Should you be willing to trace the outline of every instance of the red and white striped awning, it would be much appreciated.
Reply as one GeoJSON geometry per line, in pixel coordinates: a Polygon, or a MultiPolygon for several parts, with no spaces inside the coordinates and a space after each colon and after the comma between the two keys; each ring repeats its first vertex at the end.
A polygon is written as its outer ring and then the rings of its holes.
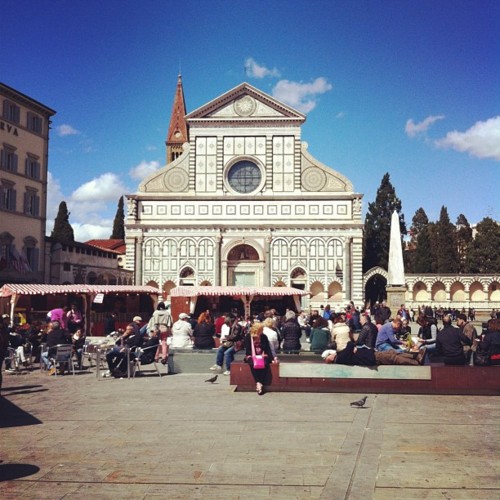
{"type": "Polygon", "coordinates": [[[289,287],[255,287],[233,286],[179,286],[170,291],[171,297],[187,297],[210,296],[285,296],[301,296],[308,295],[307,291],[289,287]]]}
{"type": "Polygon", "coordinates": [[[13,295],[49,295],[72,294],[127,294],[160,294],[161,292],[158,288],[150,286],[114,285],[92,285],[86,284],[60,285],[38,284],[4,284],[0,290],[0,297],[9,297],[13,295]]]}

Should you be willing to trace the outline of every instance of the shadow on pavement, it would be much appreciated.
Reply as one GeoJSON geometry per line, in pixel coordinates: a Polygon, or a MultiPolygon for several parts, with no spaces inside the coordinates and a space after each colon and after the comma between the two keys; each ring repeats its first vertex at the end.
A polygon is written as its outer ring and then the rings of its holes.
{"type": "MultiPolygon", "coordinates": [[[[41,424],[41,421],[29,413],[23,410],[8,400],[4,397],[0,397],[0,428],[15,427],[41,424]]],[[[34,392],[32,391],[24,391],[27,392],[34,392]]],[[[22,389],[21,387],[16,389],[22,389]]],[[[18,393],[24,392],[22,391],[18,393]]]]}
{"type": "Polygon", "coordinates": [[[13,480],[21,478],[32,475],[36,473],[40,470],[39,467],[29,464],[14,463],[12,464],[0,464],[0,482],[4,481],[13,480]]]}

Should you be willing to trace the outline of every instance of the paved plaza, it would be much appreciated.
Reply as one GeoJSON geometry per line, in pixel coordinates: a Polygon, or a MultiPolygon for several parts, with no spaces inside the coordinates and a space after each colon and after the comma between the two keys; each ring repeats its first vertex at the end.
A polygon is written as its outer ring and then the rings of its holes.
{"type": "Polygon", "coordinates": [[[334,499],[491,499],[500,497],[500,406],[498,397],[369,395],[365,409],[352,409],[349,404],[362,394],[288,393],[268,393],[261,397],[253,393],[237,392],[229,384],[229,377],[220,376],[215,384],[204,383],[210,374],[183,374],[160,377],[154,372],[144,372],[133,379],[97,379],[92,371],[54,378],[36,371],[19,375],[4,375],[4,388],[0,402],[0,499],[148,498],[185,499],[211,498],[334,499]]]}

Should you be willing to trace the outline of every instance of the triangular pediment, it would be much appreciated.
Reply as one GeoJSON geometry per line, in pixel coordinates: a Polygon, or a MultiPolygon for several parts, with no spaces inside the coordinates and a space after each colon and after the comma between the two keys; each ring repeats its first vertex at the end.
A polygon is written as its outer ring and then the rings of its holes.
{"type": "Polygon", "coordinates": [[[199,108],[188,114],[186,118],[188,122],[195,123],[202,121],[214,122],[221,121],[253,121],[258,120],[301,123],[305,122],[305,115],[282,103],[271,96],[259,90],[247,83],[243,83],[199,108]]]}

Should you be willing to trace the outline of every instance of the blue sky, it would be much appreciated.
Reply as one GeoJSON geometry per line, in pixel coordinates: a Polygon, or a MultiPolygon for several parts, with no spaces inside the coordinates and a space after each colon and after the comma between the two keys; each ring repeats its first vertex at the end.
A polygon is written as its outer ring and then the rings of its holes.
{"type": "Polygon", "coordinates": [[[0,80],[56,110],[50,139],[49,230],[61,199],[68,203],[77,240],[109,237],[120,194],[135,192],[143,176],[164,165],[166,136],[178,73],[182,73],[188,113],[244,81],[308,114],[301,134],[314,157],[350,178],[356,191],[364,194],[364,211],[373,200],[385,172],[389,172],[408,225],[417,209],[422,206],[431,220],[438,220],[441,206],[447,206],[452,223],[462,212],[472,225],[488,215],[499,221],[498,189],[500,178],[500,0],[423,0],[416,1],[392,0],[253,0],[141,0],[3,0],[2,13],[0,80]]]}

